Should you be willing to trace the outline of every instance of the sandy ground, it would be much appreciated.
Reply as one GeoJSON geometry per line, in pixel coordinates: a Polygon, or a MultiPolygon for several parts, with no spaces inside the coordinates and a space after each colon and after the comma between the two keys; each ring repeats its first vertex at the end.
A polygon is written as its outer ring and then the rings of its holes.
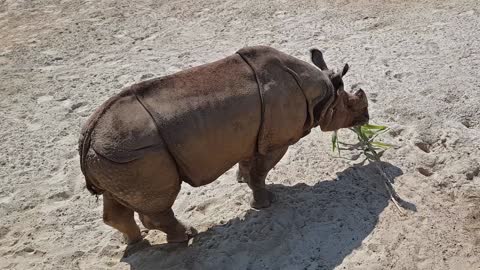
{"type": "MultiPolygon", "coordinates": [[[[0,0],[0,269],[438,269],[480,269],[480,10],[477,0],[417,1],[297,1],[205,1],[120,1],[0,0]],[[250,191],[246,185],[236,183],[233,168],[211,185],[194,189],[185,184],[174,206],[177,216],[201,231],[188,247],[165,244],[165,235],[150,230],[147,237],[151,245],[125,258],[122,235],[102,223],[102,197],[97,200],[86,191],[77,153],[77,140],[80,126],[97,106],[122,87],[147,78],[164,75],[227,56],[245,45],[270,45],[305,60],[311,47],[323,48],[328,63],[339,66],[347,61],[352,67],[345,79],[347,86],[359,85],[368,92],[372,122],[391,126],[393,130],[384,136],[385,141],[399,145],[384,155],[386,172],[395,179],[395,189],[410,206],[406,217],[401,217],[386,195],[380,176],[372,165],[352,167],[356,162],[333,157],[330,147],[330,134],[316,130],[291,148],[267,179],[279,201],[269,209],[256,211],[249,208],[250,191]]],[[[346,142],[354,139],[347,130],[339,133],[346,142]]]]}

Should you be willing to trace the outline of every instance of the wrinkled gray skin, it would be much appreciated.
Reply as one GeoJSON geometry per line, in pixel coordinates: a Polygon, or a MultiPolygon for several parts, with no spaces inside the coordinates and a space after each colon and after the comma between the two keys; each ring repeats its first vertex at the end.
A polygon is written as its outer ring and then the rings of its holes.
{"type": "Polygon", "coordinates": [[[265,186],[266,175],[284,155],[288,147],[310,132],[312,128],[319,126],[324,131],[331,131],[368,122],[368,106],[365,94],[361,89],[353,95],[344,91],[342,78],[348,70],[348,64],[338,74],[327,68],[321,52],[315,49],[311,50],[314,66],[269,47],[259,46],[245,48],[227,58],[168,76],[141,82],[125,89],[105,102],[89,119],[82,128],[79,148],[82,172],[85,176],[87,188],[93,194],[104,194],[104,222],[122,232],[130,245],[141,239],[140,230],[134,219],[134,212],[138,213],[141,221],[146,228],[160,230],[166,233],[168,242],[186,242],[195,231],[177,220],[171,208],[179,192],[182,180],[195,187],[210,183],[234,165],[239,163],[238,182],[246,182],[253,192],[251,207],[264,208],[270,205],[274,196],[265,186]]]}

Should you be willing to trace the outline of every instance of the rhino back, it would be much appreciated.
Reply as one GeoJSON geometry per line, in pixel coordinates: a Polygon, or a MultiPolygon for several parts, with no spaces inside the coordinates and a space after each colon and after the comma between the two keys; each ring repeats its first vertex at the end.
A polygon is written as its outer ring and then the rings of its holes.
{"type": "Polygon", "coordinates": [[[160,135],[165,142],[176,162],[184,181],[196,186],[207,184],[214,180],[239,161],[253,155],[256,149],[256,141],[261,119],[261,104],[256,81],[251,69],[239,55],[234,55],[224,59],[152,81],[149,86],[137,89],[136,93],[139,99],[151,115],[158,127],[160,135]]]}

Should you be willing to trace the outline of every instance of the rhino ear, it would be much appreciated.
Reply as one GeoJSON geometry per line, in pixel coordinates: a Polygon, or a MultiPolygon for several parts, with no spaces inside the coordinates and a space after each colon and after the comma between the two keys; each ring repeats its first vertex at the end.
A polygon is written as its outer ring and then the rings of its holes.
{"type": "Polygon", "coordinates": [[[342,73],[342,77],[348,72],[349,68],[349,66],[347,62],[343,68],[342,73]]]}
{"type": "Polygon", "coordinates": [[[323,58],[323,55],[321,51],[315,48],[314,48],[310,50],[311,55],[311,59],[314,64],[322,70],[328,70],[328,68],[323,58]]]}

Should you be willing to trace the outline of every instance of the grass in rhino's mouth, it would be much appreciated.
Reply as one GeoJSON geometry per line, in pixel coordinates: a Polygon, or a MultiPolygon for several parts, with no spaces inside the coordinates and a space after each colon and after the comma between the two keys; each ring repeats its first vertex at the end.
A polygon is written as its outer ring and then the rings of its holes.
{"type": "MultiPolygon", "coordinates": [[[[372,162],[375,161],[379,161],[385,150],[386,150],[394,146],[393,145],[381,142],[376,140],[378,136],[388,131],[389,129],[387,126],[366,124],[357,126],[350,128],[356,135],[358,139],[358,143],[351,145],[350,150],[355,150],[353,149],[361,150],[367,159],[372,162]]],[[[338,138],[338,131],[334,131],[332,135],[332,149],[333,151],[337,150],[340,157],[340,142],[338,138]]]]}
{"type": "MultiPolygon", "coordinates": [[[[392,201],[399,210],[402,215],[405,214],[397,200],[401,200],[395,191],[392,185],[392,181],[382,168],[380,160],[383,154],[386,150],[394,146],[377,140],[378,136],[385,133],[390,129],[387,126],[366,124],[349,128],[357,135],[358,143],[349,146],[348,150],[360,150],[366,158],[364,161],[368,160],[370,163],[374,163],[384,179],[385,187],[392,201]]],[[[339,141],[338,131],[334,131],[332,135],[332,151],[337,150],[340,157],[340,144],[344,144],[339,141]]]]}

